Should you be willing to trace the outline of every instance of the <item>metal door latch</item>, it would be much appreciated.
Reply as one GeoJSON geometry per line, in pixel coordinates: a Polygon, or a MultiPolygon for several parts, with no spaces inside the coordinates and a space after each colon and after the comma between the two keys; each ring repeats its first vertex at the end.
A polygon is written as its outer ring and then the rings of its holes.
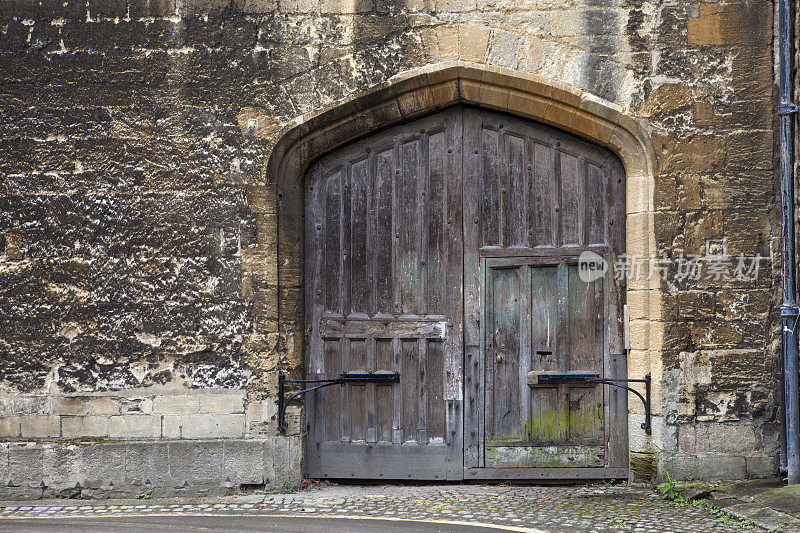
{"type": "Polygon", "coordinates": [[[560,374],[542,373],[537,376],[538,378],[537,384],[604,384],[609,385],[623,389],[633,393],[642,401],[645,409],[645,421],[640,425],[647,435],[651,434],[651,373],[645,375],[644,379],[612,379],[600,378],[598,374],[560,374]],[[643,383],[645,386],[645,392],[644,396],[639,392],[630,387],[622,384],[624,383],[643,383]]]}
{"type": "Polygon", "coordinates": [[[285,412],[289,402],[303,394],[325,387],[338,384],[365,384],[369,383],[382,384],[400,383],[399,373],[346,373],[340,374],[339,378],[333,379],[325,379],[293,380],[287,379],[284,373],[280,372],[278,376],[278,429],[279,433],[284,433],[288,426],[288,424],[285,419],[285,412]],[[284,398],[286,393],[285,388],[285,384],[316,384],[310,387],[291,394],[288,398],[284,398]]]}

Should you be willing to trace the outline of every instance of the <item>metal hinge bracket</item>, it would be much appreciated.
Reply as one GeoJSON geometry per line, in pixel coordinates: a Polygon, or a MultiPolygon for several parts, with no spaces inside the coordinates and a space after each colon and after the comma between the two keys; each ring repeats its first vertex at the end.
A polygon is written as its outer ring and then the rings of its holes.
{"type": "Polygon", "coordinates": [[[348,383],[352,385],[372,383],[377,384],[385,384],[400,383],[399,373],[381,372],[383,373],[344,373],[335,379],[322,379],[294,380],[286,379],[284,372],[279,372],[278,379],[278,429],[279,433],[284,433],[288,426],[285,417],[286,409],[290,401],[306,393],[325,387],[339,384],[343,386],[348,383]],[[314,386],[298,391],[286,398],[285,384],[315,384],[314,386]]]}

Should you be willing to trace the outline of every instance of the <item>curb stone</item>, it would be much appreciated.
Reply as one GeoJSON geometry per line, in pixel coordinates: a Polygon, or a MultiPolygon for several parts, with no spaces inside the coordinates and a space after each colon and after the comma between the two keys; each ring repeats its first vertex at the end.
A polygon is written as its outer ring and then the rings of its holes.
{"type": "Polygon", "coordinates": [[[752,503],[739,503],[724,508],[724,510],[732,516],[742,520],[750,520],[758,526],[771,531],[787,531],[786,527],[796,530],[800,530],[800,520],[788,514],[766,507],[752,503]]]}

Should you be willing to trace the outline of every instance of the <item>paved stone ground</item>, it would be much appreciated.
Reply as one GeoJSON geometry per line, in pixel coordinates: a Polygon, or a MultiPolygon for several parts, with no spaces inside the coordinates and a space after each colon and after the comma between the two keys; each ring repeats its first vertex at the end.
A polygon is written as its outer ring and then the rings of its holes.
{"type": "Polygon", "coordinates": [[[448,520],[536,528],[552,532],[641,531],[697,532],[704,531],[762,531],[756,527],[718,519],[706,511],[691,507],[679,507],[664,501],[650,489],[617,485],[548,486],[458,485],[394,486],[386,485],[358,486],[350,485],[328,485],[318,488],[312,487],[296,493],[220,498],[209,500],[156,500],[90,502],[45,500],[34,503],[0,503],[0,525],[8,525],[12,518],[138,515],[223,514],[324,516],[329,515],[448,520]]]}

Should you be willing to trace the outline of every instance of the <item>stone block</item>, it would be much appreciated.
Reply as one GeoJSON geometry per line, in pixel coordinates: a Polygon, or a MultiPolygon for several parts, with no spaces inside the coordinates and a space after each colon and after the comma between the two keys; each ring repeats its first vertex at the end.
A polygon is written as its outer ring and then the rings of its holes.
{"type": "Polygon", "coordinates": [[[13,416],[38,415],[49,414],[49,398],[42,396],[12,396],[10,397],[4,397],[0,398],[0,419],[13,416]]]}
{"type": "Polygon", "coordinates": [[[156,18],[173,16],[176,12],[176,0],[130,0],[129,7],[130,17],[134,19],[155,17],[156,18]]]}
{"type": "Polygon", "coordinates": [[[164,415],[162,418],[162,437],[166,439],[180,439],[181,437],[182,421],[180,416],[176,415],[164,415]]]}
{"type": "Polygon", "coordinates": [[[160,486],[173,485],[170,481],[168,443],[163,441],[150,443],[130,443],[125,446],[125,484],[142,487],[149,479],[151,486],[160,486]]]}
{"type": "Polygon", "coordinates": [[[21,430],[21,434],[23,438],[51,438],[60,436],[61,426],[61,418],[58,416],[34,416],[32,417],[26,417],[22,419],[21,430]]]}
{"type": "Polygon", "coordinates": [[[114,415],[120,413],[120,401],[118,398],[104,397],[94,397],[86,399],[86,406],[87,414],[92,415],[114,415]]]}
{"type": "Polygon", "coordinates": [[[767,46],[772,38],[772,10],[769,4],[755,2],[739,2],[728,4],[709,4],[700,6],[698,17],[689,19],[687,25],[687,41],[690,46],[719,46],[744,45],[749,47],[760,46],[767,46]]]}
{"type": "Polygon", "coordinates": [[[108,435],[108,417],[100,416],[66,416],[61,419],[62,427],[62,438],[69,439],[85,437],[102,437],[108,435]]]}
{"type": "Polygon", "coordinates": [[[645,482],[650,483],[655,479],[657,474],[655,454],[649,453],[630,453],[630,471],[633,482],[645,482]]]}
{"type": "Polygon", "coordinates": [[[679,292],[677,297],[679,318],[682,319],[697,320],[710,319],[714,317],[715,311],[714,293],[707,291],[693,291],[683,291],[679,292]]]}
{"type": "Polygon", "coordinates": [[[230,394],[216,394],[203,396],[199,398],[199,413],[244,413],[245,392],[237,392],[230,394]]]}
{"type": "Polygon", "coordinates": [[[79,455],[81,467],[82,485],[89,487],[97,487],[107,485],[111,482],[118,486],[123,485],[125,478],[125,451],[127,444],[95,444],[79,447],[80,451],[79,455]]]}
{"type": "Polygon", "coordinates": [[[7,482],[9,475],[9,452],[10,444],[0,444],[0,488],[7,482]]]}
{"type": "Polygon", "coordinates": [[[289,439],[294,438],[290,436],[277,436],[274,441],[272,458],[275,475],[276,480],[289,480],[290,476],[290,460],[289,439]]]}
{"type": "Polygon", "coordinates": [[[8,478],[16,484],[21,486],[26,485],[38,485],[43,479],[43,451],[42,446],[32,445],[11,445],[8,449],[9,465],[8,474],[8,478]]]}
{"type": "Polygon", "coordinates": [[[67,490],[76,488],[77,484],[85,485],[84,472],[85,466],[82,460],[82,450],[80,446],[70,445],[60,445],[54,444],[42,447],[42,460],[43,479],[46,485],[55,493],[61,493],[67,490]]]}
{"type": "Polygon", "coordinates": [[[477,0],[435,0],[435,11],[440,13],[459,12],[464,12],[475,11],[477,7],[477,0]]]}
{"type": "Polygon", "coordinates": [[[459,29],[458,41],[459,47],[459,59],[479,63],[484,63],[489,44],[490,32],[487,28],[474,26],[461,26],[459,29]]]}
{"type": "Polygon", "coordinates": [[[0,418],[0,438],[16,438],[20,436],[20,432],[21,418],[17,416],[8,416],[0,418]]]}
{"type": "Polygon", "coordinates": [[[258,440],[235,440],[224,442],[224,473],[226,478],[230,478],[234,484],[260,484],[267,483],[274,477],[271,452],[273,447],[267,445],[268,441],[258,440]]]}
{"type": "Polygon", "coordinates": [[[767,457],[757,456],[755,457],[746,457],[746,465],[747,477],[752,478],[764,478],[775,477],[778,473],[778,466],[776,457],[767,457]]]}
{"type": "MultiPolygon", "coordinates": [[[[304,439],[302,435],[298,435],[289,437],[289,448],[288,452],[289,460],[289,467],[287,475],[287,479],[299,486],[302,481],[303,473],[302,469],[303,459],[303,453],[304,449],[303,444],[304,439]]],[[[281,437],[275,437],[276,440],[281,437]]]]}
{"type": "Polygon", "coordinates": [[[269,14],[273,12],[277,9],[277,0],[238,0],[238,3],[243,13],[250,14],[269,14]]]}
{"type": "Polygon", "coordinates": [[[173,414],[194,413],[199,412],[200,400],[197,396],[187,394],[185,395],[160,395],[153,398],[153,413],[173,414]]]}
{"type": "MultiPolygon", "coordinates": [[[[437,26],[435,30],[437,43],[438,53],[441,60],[449,60],[458,59],[459,49],[458,28],[455,26],[437,26]]],[[[441,101],[437,98],[437,102],[441,101]]]]}
{"type": "Polygon", "coordinates": [[[223,441],[201,441],[185,442],[169,442],[169,469],[172,482],[176,486],[180,486],[187,482],[191,485],[198,484],[219,484],[225,480],[225,466],[223,441]]]}
{"type": "Polygon", "coordinates": [[[182,438],[191,439],[229,437],[244,437],[245,418],[243,414],[193,414],[182,416],[182,438]]]}
{"type": "Polygon", "coordinates": [[[733,480],[746,478],[746,461],[744,457],[731,455],[712,455],[710,456],[701,456],[697,458],[697,467],[695,479],[704,480],[733,480]]]}
{"type": "Polygon", "coordinates": [[[677,456],[672,455],[668,456],[662,456],[657,458],[658,480],[663,481],[666,477],[667,472],[674,480],[688,480],[699,479],[697,476],[697,467],[698,461],[697,457],[681,455],[677,456]]]}
{"type": "Polygon", "coordinates": [[[149,397],[145,397],[141,398],[125,398],[121,400],[121,414],[138,413],[145,414],[149,414],[153,413],[153,399],[149,397]]]}
{"type": "Polygon", "coordinates": [[[159,438],[161,435],[161,417],[150,415],[123,415],[121,416],[111,416],[108,420],[108,436],[114,438],[159,438]]]}
{"type": "Polygon", "coordinates": [[[371,12],[374,8],[374,2],[371,0],[319,0],[320,12],[330,14],[349,14],[371,12]]]}
{"type": "Polygon", "coordinates": [[[761,170],[769,170],[773,168],[774,148],[774,133],[770,131],[752,131],[729,133],[727,140],[727,154],[726,161],[728,169],[748,171],[761,170]]]}
{"type": "Polygon", "coordinates": [[[57,397],[53,399],[53,413],[59,415],[84,415],[88,414],[88,407],[82,397],[57,397]]]}
{"type": "Polygon", "coordinates": [[[316,0],[282,0],[279,4],[280,11],[288,13],[308,13],[314,11],[317,7],[320,1],[316,0]]]}

